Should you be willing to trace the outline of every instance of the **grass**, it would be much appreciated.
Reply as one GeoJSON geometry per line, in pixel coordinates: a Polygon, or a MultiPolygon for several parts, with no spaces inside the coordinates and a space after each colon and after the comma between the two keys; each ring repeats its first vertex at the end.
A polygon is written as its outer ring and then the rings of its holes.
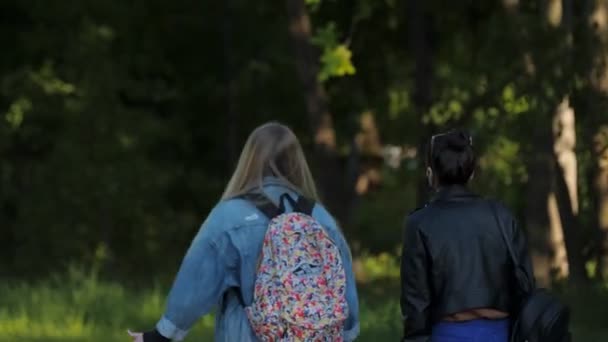
{"type": "MultiPolygon", "coordinates": [[[[71,272],[67,275],[35,284],[17,282],[0,284],[0,341],[23,342],[129,341],[125,330],[129,328],[133,329],[150,328],[162,313],[166,291],[159,286],[142,291],[129,290],[116,283],[99,281],[95,276],[89,276],[79,272],[71,272]]],[[[396,283],[393,279],[374,281],[360,287],[361,307],[361,331],[360,341],[397,341],[401,335],[400,313],[397,300],[399,293],[396,283]]],[[[583,291],[564,291],[564,299],[572,306],[574,314],[573,321],[574,341],[595,342],[608,341],[608,290],[605,286],[583,291]]],[[[213,318],[209,315],[200,320],[186,341],[211,341],[213,334],[213,318]]]]}
{"type": "MultiPolygon", "coordinates": [[[[129,291],[119,284],[99,281],[95,276],[87,276],[79,272],[72,272],[67,276],[54,278],[38,284],[13,283],[0,285],[0,341],[85,341],[89,342],[102,341],[128,341],[126,329],[150,328],[162,312],[165,292],[158,287],[142,291],[129,291]]],[[[210,316],[202,319],[193,331],[193,337],[189,340],[210,340],[213,330],[213,320],[210,316]]]]}

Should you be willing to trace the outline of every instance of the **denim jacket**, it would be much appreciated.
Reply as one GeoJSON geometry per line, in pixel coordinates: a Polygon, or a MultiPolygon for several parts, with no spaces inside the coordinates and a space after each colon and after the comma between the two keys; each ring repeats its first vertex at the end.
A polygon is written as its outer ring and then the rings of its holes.
{"type": "MultiPolygon", "coordinates": [[[[261,252],[262,244],[269,220],[250,203],[242,199],[235,198],[223,201],[216,205],[207,218],[192,242],[183,261],[168,297],[166,312],[155,327],[162,336],[181,341],[198,319],[216,307],[215,340],[223,342],[252,342],[257,341],[243,307],[252,304],[258,256],[261,252]]],[[[340,250],[347,278],[346,291],[346,298],[349,308],[349,316],[344,327],[343,336],[346,341],[352,341],[359,335],[359,314],[357,293],[350,252],[347,244],[334,219],[321,205],[316,204],[312,216],[323,225],[340,250]]],[[[276,203],[283,193],[289,193],[296,199],[298,194],[283,185],[278,179],[266,178],[263,187],[265,194],[276,203]]]]}

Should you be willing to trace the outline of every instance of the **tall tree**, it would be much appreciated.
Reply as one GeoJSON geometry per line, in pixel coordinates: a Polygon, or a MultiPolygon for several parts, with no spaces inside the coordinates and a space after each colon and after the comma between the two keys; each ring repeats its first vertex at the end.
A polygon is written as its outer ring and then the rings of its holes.
{"type": "MultiPolygon", "coordinates": [[[[578,215],[578,182],[577,171],[578,165],[575,151],[576,145],[575,111],[570,105],[568,92],[570,88],[567,84],[558,88],[558,94],[563,96],[559,101],[555,108],[552,121],[553,129],[553,136],[554,176],[549,206],[551,222],[551,237],[554,244],[553,266],[559,277],[569,275],[572,281],[579,282],[585,280],[586,274],[578,215]],[[558,215],[554,215],[556,208],[558,215]]],[[[558,34],[561,57],[557,66],[565,75],[569,75],[573,72],[572,64],[572,4],[570,0],[551,0],[546,3],[546,19],[552,34],[558,34]]],[[[566,78],[555,83],[567,83],[569,78],[566,78]]]]}
{"type": "Polygon", "coordinates": [[[600,278],[608,279],[608,119],[606,115],[608,108],[608,2],[600,0],[589,0],[585,15],[584,49],[587,53],[585,77],[589,86],[582,91],[586,91],[586,126],[587,146],[591,149],[592,158],[589,182],[589,187],[592,193],[595,216],[593,221],[599,236],[597,241],[598,263],[598,274],[600,278]]]}
{"type": "MultiPolygon", "coordinates": [[[[423,118],[428,112],[432,103],[432,87],[434,64],[433,65],[432,36],[432,16],[424,2],[413,0],[408,0],[406,5],[408,24],[408,45],[414,58],[414,85],[412,95],[412,100],[417,118],[416,125],[420,126],[419,133],[420,133],[417,150],[418,152],[418,164],[421,169],[425,167],[426,158],[425,153],[429,136],[434,132],[435,128],[431,123],[425,123],[423,118]]],[[[418,172],[419,176],[417,192],[417,199],[418,205],[422,205],[428,198],[428,189],[427,180],[424,176],[424,172],[418,172]]]]}
{"type": "Polygon", "coordinates": [[[549,203],[551,215],[551,234],[553,243],[555,247],[555,254],[553,260],[553,265],[558,277],[571,276],[574,281],[579,281],[585,279],[584,259],[582,253],[578,220],[578,194],[577,161],[575,150],[576,144],[575,112],[570,106],[567,97],[558,106],[553,117],[553,144],[555,163],[555,171],[554,188],[549,203]]]}
{"type": "MultiPolygon", "coordinates": [[[[522,118],[519,123],[536,129],[526,132],[527,138],[522,137],[525,146],[524,161],[528,176],[525,185],[525,204],[524,208],[525,226],[527,230],[531,251],[531,256],[537,280],[542,286],[550,286],[554,274],[556,262],[555,257],[563,247],[563,242],[556,238],[554,232],[561,232],[561,227],[555,227],[556,218],[559,216],[552,188],[552,177],[554,173],[552,149],[552,126],[547,123],[550,117],[546,111],[552,111],[541,107],[535,112],[522,118]]],[[[529,14],[519,1],[503,1],[513,29],[513,33],[520,42],[518,49],[519,58],[524,74],[522,84],[535,83],[541,83],[544,76],[542,71],[543,61],[538,61],[545,56],[544,49],[537,54],[533,43],[534,39],[542,34],[544,25],[535,25],[531,28],[525,24],[531,22],[529,17],[534,17],[534,22],[538,22],[538,13],[529,14]]]]}
{"type": "Polygon", "coordinates": [[[237,107],[237,83],[234,60],[233,37],[232,0],[225,0],[221,2],[223,7],[222,43],[224,59],[224,81],[226,113],[225,117],[227,129],[226,140],[227,154],[229,158],[227,158],[229,168],[234,166],[238,157],[238,139],[239,115],[237,107]]]}
{"type": "Polygon", "coordinates": [[[306,6],[305,0],[286,0],[289,32],[294,54],[294,61],[303,92],[306,109],[309,120],[311,132],[314,138],[314,146],[316,174],[320,182],[320,186],[323,197],[328,205],[335,213],[338,218],[344,219],[347,214],[343,196],[345,187],[343,183],[342,168],[337,150],[336,134],[333,125],[332,116],[329,109],[326,93],[318,78],[319,72],[319,53],[311,43],[312,35],[311,21],[306,6]]]}

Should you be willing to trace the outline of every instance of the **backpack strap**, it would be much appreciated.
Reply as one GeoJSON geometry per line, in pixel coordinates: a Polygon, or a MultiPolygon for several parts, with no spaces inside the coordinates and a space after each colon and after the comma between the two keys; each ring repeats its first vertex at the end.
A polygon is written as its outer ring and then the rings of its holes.
{"type": "Polygon", "coordinates": [[[293,211],[302,213],[307,215],[311,215],[314,208],[315,202],[303,196],[299,196],[297,201],[292,198],[288,193],[284,193],[284,194],[280,196],[280,204],[279,209],[283,214],[285,211],[285,201],[289,202],[290,206],[292,207],[293,211]]]}
{"type": "Polygon", "coordinates": [[[238,197],[250,202],[261,212],[269,219],[272,219],[277,216],[284,212],[284,208],[280,208],[275,205],[267,196],[262,193],[248,193],[238,197]]]}
{"type": "Polygon", "coordinates": [[[288,201],[293,211],[302,213],[307,215],[311,215],[315,205],[315,202],[303,196],[299,196],[296,202],[288,193],[282,194],[279,199],[279,206],[277,207],[265,194],[257,192],[251,192],[237,197],[249,201],[268,218],[271,219],[286,212],[285,201],[288,201]]]}
{"type": "MultiPolygon", "coordinates": [[[[265,194],[258,192],[251,192],[236,197],[247,201],[254,205],[254,206],[270,220],[284,212],[284,210],[276,206],[265,194]]],[[[223,298],[224,304],[228,298],[228,294],[232,291],[236,294],[241,306],[246,307],[245,302],[240,288],[232,288],[225,292],[223,298]]]]}
{"type": "Polygon", "coordinates": [[[312,213],[315,206],[315,202],[301,195],[298,199],[296,207],[298,208],[298,211],[307,215],[312,216],[312,213]]]}

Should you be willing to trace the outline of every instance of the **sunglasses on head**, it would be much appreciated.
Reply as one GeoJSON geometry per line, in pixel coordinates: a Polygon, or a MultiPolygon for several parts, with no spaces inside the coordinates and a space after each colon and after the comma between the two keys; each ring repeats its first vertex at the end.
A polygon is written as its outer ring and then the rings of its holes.
{"type": "MultiPolygon", "coordinates": [[[[447,133],[442,133],[433,135],[430,140],[430,154],[431,156],[433,152],[434,142],[437,137],[444,136],[453,132],[449,132],[447,133]]],[[[473,144],[472,136],[469,135],[469,146],[472,146],[473,144]]]]}

